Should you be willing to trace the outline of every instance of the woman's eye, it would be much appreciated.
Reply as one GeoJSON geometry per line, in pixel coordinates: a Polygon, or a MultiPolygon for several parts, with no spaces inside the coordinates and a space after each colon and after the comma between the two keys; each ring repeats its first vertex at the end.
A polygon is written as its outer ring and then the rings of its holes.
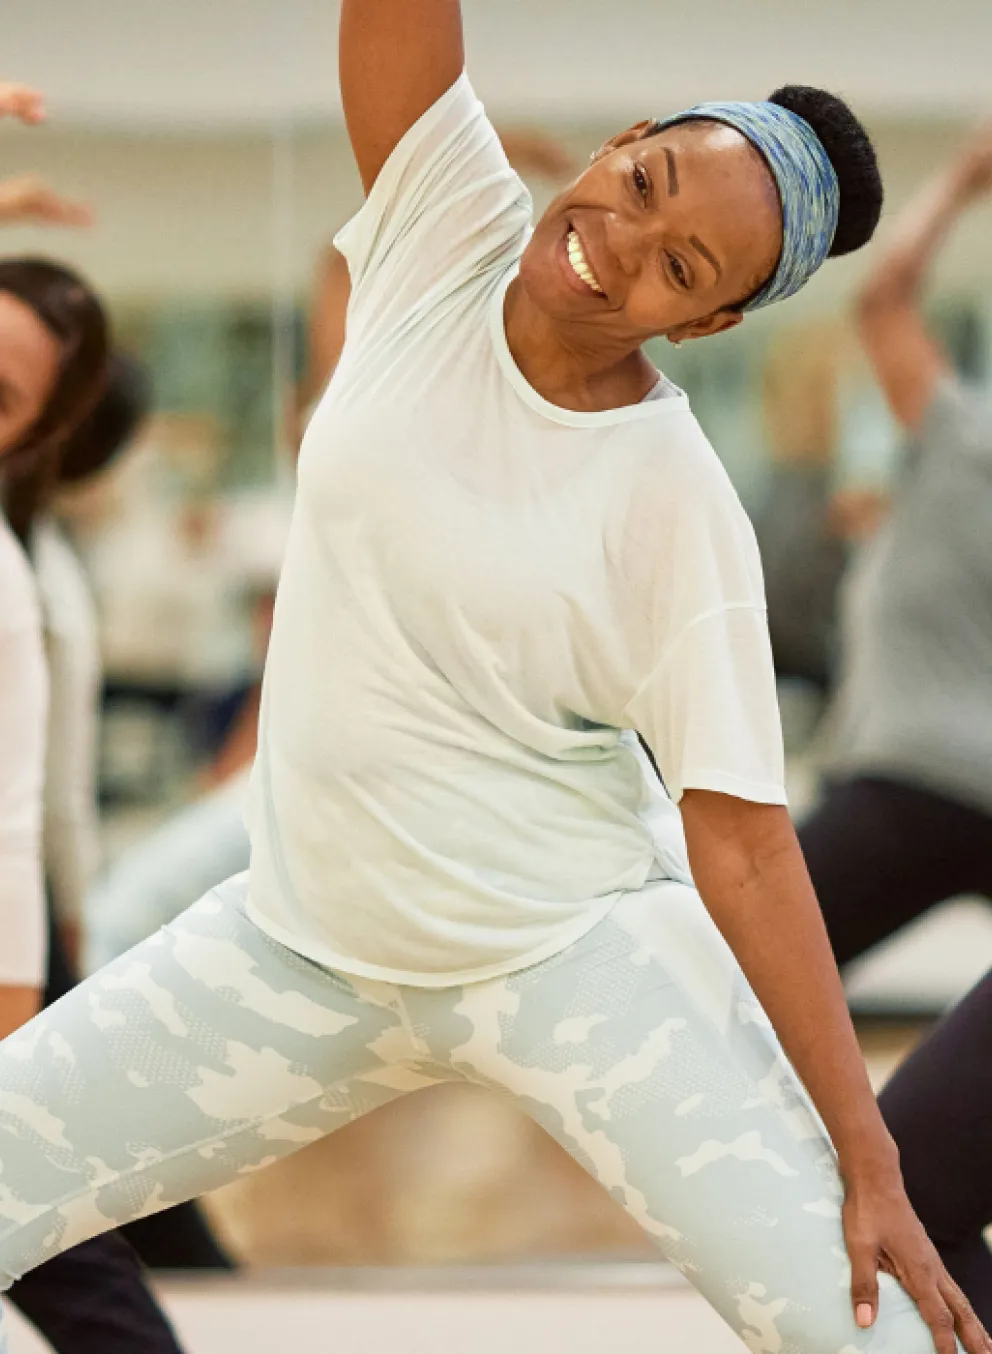
{"type": "Polygon", "coordinates": [[[635,164],[633,170],[633,179],[634,185],[641,197],[646,202],[649,194],[650,186],[650,182],[647,175],[644,170],[639,164],[635,164]]]}
{"type": "Polygon", "coordinates": [[[689,281],[684,266],[679,258],[673,254],[669,254],[668,257],[672,272],[675,277],[677,282],[680,287],[687,289],[689,285],[689,281]]]}

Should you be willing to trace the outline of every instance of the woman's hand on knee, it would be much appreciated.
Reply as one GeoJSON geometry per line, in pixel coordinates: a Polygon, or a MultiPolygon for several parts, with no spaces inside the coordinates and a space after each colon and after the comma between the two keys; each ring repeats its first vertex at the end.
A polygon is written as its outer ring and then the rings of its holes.
{"type": "Polygon", "coordinates": [[[977,1318],[963,1292],[950,1277],[911,1206],[900,1180],[870,1180],[848,1186],[844,1210],[844,1232],[852,1270],[851,1293],[857,1324],[864,1328],[874,1325],[878,1312],[878,1274],[881,1270],[894,1276],[916,1303],[933,1336],[937,1354],[956,1354],[958,1337],[969,1354],[992,1354],[992,1340],[977,1318]]]}

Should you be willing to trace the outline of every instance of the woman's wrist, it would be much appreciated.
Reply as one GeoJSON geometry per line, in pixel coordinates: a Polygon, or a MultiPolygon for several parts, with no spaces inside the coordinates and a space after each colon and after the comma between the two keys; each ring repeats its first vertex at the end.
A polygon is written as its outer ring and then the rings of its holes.
{"type": "Polygon", "coordinates": [[[901,1172],[898,1148],[879,1117],[878,1127],[865,1125],[860,1129],[852,1132],[848,1141],[835,1142],[841,1175],[849,1188],[876,1187],[883,1186],[895,1179],[901,1183],[901,1172]]]}

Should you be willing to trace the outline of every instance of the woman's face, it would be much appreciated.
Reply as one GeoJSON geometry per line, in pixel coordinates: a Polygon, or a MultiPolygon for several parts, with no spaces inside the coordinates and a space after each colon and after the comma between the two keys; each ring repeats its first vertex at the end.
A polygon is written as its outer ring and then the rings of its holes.
{"type": "Polygon", "coordinates": [[[0,290],[0,457],[15,447],[43,412],[56,380],[61,352],[58,340],[29,306],[11,294],[0,290]]]}
{"type": "Polygon", "coordinates": [[[736,130],[716,123],[690,122],[648,136],[649,123],[632,129],[604,146],[588,169],[551,204],[537,226],[521,262],[520,279],[531,301],[557,323],[592,344],[632,350],[654,335],[685,339],[719,332],[741,321],[738,305],[772,277],[782,246],[781,207],[773,178],[759,152],[736,130]]]}

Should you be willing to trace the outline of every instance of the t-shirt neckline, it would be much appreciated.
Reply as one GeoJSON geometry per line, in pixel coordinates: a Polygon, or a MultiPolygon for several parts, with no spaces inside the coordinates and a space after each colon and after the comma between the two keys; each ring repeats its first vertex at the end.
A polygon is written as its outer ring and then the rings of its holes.
{"type": "Polygon", "coordinates": [[[545,398],[529,383],[515,362],[506,338],[504,312],[506,292],[519,271],[519,260],[501,279],[492,299],[490,314],[490,332],[495,355],[503,374],[522,400],[538,413],[553,421],[567,426],[592,428],[609,426],[667,415],[676,411],[684,411],[688,406],[687,396],[682,391],[661,399],[648,399],[637,404],[598,411],[575,411],[558,406],[545,398]]]}

